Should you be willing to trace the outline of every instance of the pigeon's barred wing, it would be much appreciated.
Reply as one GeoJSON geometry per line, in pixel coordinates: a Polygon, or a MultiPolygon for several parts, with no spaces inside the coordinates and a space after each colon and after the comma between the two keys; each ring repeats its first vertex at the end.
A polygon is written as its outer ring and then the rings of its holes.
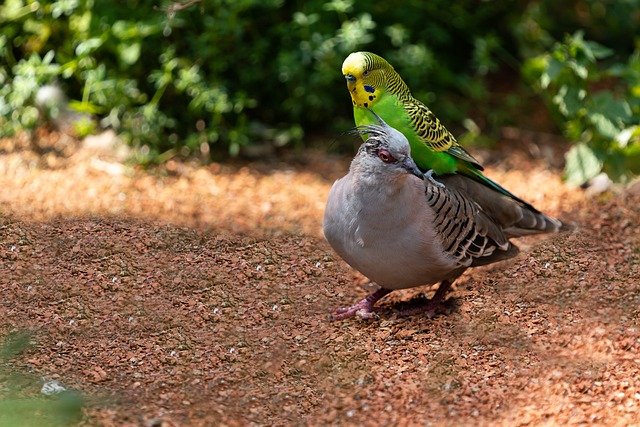
{"type": "Polygon", "coordinates": [[[450,191],[461,194],[465,199],[472,200],[481,212],[501,229],[506,238],[560,231],[568,228],[561,221],[543,214],[529,204],[512,197],[505,197],[504,193],[492,189],[475,181],[459,175],[450,175],[439,179],[450,191]]]}
{"type": "Polygon", "coordinates": [[[441,240],[444,251],[454,257],[460,266],[468,267],[472,265],[490,263],[495,259],[494,255],[496,251],[508,252],[512,246],[502,232],[479,208],[475,203],[454,191],[450,191],[445,187],[427,183],[425,192],[427,203],[435,213],[434,229],[441,240]],[[483,260],[486,256],[487,260],[483,260]]]}
{"type": "Polygon", "coordinates": [[[441,152],[445,151],[455,157],[470,163],[479,170],[484,170],[478,161],[463,148],[429,108],[421,102],[410,97],[405,97],[402,101],[404,107],[410,118],[411,124],[415,132],[430,149],[437,152],[441,152]]]}

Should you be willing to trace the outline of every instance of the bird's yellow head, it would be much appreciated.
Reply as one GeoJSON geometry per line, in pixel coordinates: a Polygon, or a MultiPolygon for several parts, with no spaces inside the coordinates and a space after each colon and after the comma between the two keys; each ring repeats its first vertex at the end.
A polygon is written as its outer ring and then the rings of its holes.
{"type": "Polygon", "coordinates": [[[349,55],[342,64],[342,72],[346,79],[349,92],[351,96],[354,107],[367,108],[372,108],[378,100],[382,93],[387,89],[386,72],[394,69],[386,60],[379,56],[369,52],[354,52],[349,55]]]}

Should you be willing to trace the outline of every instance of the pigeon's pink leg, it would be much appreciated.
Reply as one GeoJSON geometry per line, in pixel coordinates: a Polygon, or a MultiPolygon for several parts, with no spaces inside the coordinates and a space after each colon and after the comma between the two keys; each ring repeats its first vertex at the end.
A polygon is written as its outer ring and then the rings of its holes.
{"type": "Polygon", "coordinates": [[[422,313],[426,313],[427,318],[432,319],[436,313],[450,313],[451,309],[443,306],[441,304],[444,297],[450,288],[452,283],[446,280],[443,280],[432,298],[425,303],[419,306],[400,311],[396,314],[401,317],[410,316],[422,313]]]}
{"type": "Polygon", "coordinates": [[[366,320],[378,316],[374,313],[380,310],[379,308],[375,308],[374,304],[380,299],[391,292],[391,290],[380,288],[353,306],[335,309],[332,310],[332,320],[340,320],[356,316],[366,320]]]}

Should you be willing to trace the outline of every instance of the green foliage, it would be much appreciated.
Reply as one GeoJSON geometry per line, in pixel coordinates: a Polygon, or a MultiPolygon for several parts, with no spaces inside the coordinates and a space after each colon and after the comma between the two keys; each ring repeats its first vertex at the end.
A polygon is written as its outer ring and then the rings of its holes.
{"type": "Polygon", "coordinates": [[[77,425],[82,418],[82,411],[83,401],[80,396],[72,392],[64,391],[56,396],[48,397],[41,395],[33,396],[33,392],[26,391],[32,384],[41,385],[38,379],[20,373],[12,369],[6,369],[10,364],[11,360],[22,355],[29,345],[30,336],[26,333],[16,333],[9,336],[0,346],[0,425],[6,427],[25,427],[45,425],[50,426],[70,426],[77,425]]]}
{"type": "MultiPolygon", "coordinates": [[[[368,49],[388,57],[402,72],[419,97],[437,105],[438,114],[449,122],[464,120],[466,108],[489,97],[482,79],[500,64],[499,56],[507,55],[508,26],[523,8],[466,0],[452,6],[444,0],[408,3],[405,7],[369,0],[340,0],[307,2],[207,0],[188,7],[176,7],[175,3],[141,0],[127,2],[6,0],[0,8],[0,130],[5,134],[38,126],[47,116],[34,104],[38,88],[45,84],[59,84],[70,98],[69,108],[97,116],[101,126],[112,126],[134,146],[139,147],[146,162],[182,154],[227,151],[235,155],[241,146],[266,139],[280,145],[300,141],[304,131],[341,132],[353,125],[349,100],[340,71],[342,60],[353,50],[368,49]],[[174,7],[168,14],[161,8],[174,7]]],[[[79,128],[84,134],[92,128],[85,124],[79,128]]]]}
{"type": "Polygon", "coordinates": [[[566,180],[579,186],[604,171],[614,180],[627,180],[631,175],[640,173],[639,155],[640,147],[640,51],[636,51],[624,64],[615,61],[603,62],[613,55],[613,51],[596,42],[585,40],[581,31],[565,38],[564,42],[555,44],[550,52],[529,60],[524,68],[524,73],[530,80],[534,81],[552,108],[565,135],[569,140],[578,142],[568,153],[565,174],[566,180]]]}
{"type": "Polygon", "coordinates": [[[431,106],[440,119],[467,143],[482,139],[481,134],[495,134],[502,125],[519,123],[514,111],[525,111],[529,90],[515,80],[521,67],[526,81],[535,83],[567,138],[580,143],[570,155],[566,178],[578,184],[602,169],[617,179],[624,179],[638,170],[638,132],[639,62],[632,35],[640,25],[640,0],[536,0],[527,2],[471,0],[392,3],[369,0],[292,1],[276,0],[207,0],[179,3],[168,0],[135,0],[124,2],[85,0],[6,0],[0,7],[0,132],[5,135],[37,126],[69,109],[84,113],[84,121],[73,125],[80,136],[99,128],[85,117],[89,114],[97,118],[100,127],[112,127],[135,148],[140,163],[161,162],[174,156],[237,154],[243,145],[267,141],[277,146],[299,143],[307,132],[338,134],[353,126],[351,104],[339,69],[344,58],[354,50],[370,50],[382,55],[395,65],[416,96],[431,106]],[[39,88],[47,84],[59,85],[70,100],[68,106],[61,102],[45,108],[35,102],[39,88]],[[578,159],[599,159],[580,169],[578,159]],[[509,94],[497,97],[493,90],[505,92],[509,94]],[[559,43],[568,32],[576,34],[559,43]]]}
{"type": "Polygon", "coordinates": [[[568,34],[573,34],[579,31],[584,32],[584,38],[613,48],[623,56],[629,55],[635,49],[637,41],[634,37],[640,24],[640,0],[538,0],[529,2],[526,11],[517,25],[516,32],[520,41],[521,57],[530,58],[552,47],[555,42],[563,39],[568,34]]]}

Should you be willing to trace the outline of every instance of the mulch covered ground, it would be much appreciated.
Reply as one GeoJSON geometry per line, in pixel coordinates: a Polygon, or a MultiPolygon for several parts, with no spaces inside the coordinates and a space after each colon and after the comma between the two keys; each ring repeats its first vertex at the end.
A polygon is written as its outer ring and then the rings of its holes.
{"type": "MultiPolygon", "coordinates": [[[[583,190],[566,187],[541,153],[563,148],[504,143],[499,152],[480,153],[488,175],[544,211],[577,225],[571,233],[518,240],[523,253],[513,260],[468,271],[454,286],[455,312],[429,320],[422,317],[396,318],[392,305],[430,294],[434,289],[424,288],[395,292],[380,302],[393,310],[376,320],[329,321],[327,309],[351,304],[368,293],[372,284],[341,261],[321,236],[321,218],[330,184],[347,170],[349,159],[316,153],[295,156],[286,161],[203,166],[173,162],[150,173],[126,166],[105,155],[81,150],[62,135],[46,134],[58,151],[38,156],[20,141],[1,141],[0,154],[0,340],[20,331],[30,331],[32,344],[22,355],[2,363],[0,385],[9,383],[12,371],[28,375],[18,396],[38,396],[44,377],[85,396],[82,425],[128,426],[295,425],[607,425],[640,425],[640,192],[637,187],[587,198],[583,190]]],[[[7,397],[7,387],[0,387],[0,400],[7,397]]]]}

